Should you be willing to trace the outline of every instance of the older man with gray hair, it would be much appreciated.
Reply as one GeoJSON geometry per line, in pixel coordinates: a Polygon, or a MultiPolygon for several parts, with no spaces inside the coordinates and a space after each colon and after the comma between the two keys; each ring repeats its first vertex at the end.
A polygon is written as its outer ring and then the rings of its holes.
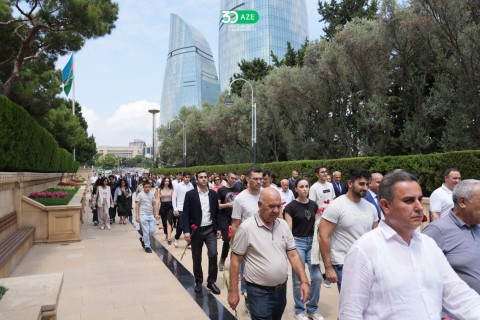
{"type": "MultiPolygon", "coordinates": [[[[452,193],[454,208],[445,216],[432,222],[423,232],[427,235],[434,239],[437,244],[443,252],[451,266],[461,279],[465,281],[470,287],[480,294],[480,255],[478,254],[480,250],[480,180],[468,179],[457,184],[452,193]]],[[[444,311],[444,315],[452,316],[444,311]]]]}

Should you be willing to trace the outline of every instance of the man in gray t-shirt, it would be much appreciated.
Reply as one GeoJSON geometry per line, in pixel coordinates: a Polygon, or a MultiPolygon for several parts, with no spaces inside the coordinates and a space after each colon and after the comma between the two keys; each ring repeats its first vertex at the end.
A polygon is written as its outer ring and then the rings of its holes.
{"type": "Polygon", "coordinates": [[[480,248],[478,241],[480,238],[480,216],[478,213],[480,210],[480,180],[466,179],[457,184],[453,191],[453,196],[454,208],[446,215],[432,222],[424,229],[423,233],[433,238],[446,257],[449,263],[457,274],[463,280],[473,289],[480,294],[480,256],[478,252],[480,248]]]}
{"type": "Polygon", "coordinates": [[[147,253],[152,253],[150,242],[150,237],[152,237],[155,232],[156,226],[156,222],[159,218],[158,211],[158,204],[155,198],[154,191],[151,191],[152,182],[146,179],[142,180],[143,187],[143,191],[138,194],[135,201],[136,206],[135,209],[135,216],[136,222],[140,224],[142,229],[143,238],[141,238],[142,246],[144,246],[147,253]]]}
{"type": "Polygon", "coordinates": [[[339,292],[341,288],[342,273],[344,260],[347,253],[354,242],[364,234],[378,226],[378,217],[377,212],[374,206],[363,198],[366,194],[369,186],[370,174],[367,170],[355,168],[349,171],[348,189],[347,193],[335,199],[325,210],[319,225],[319,238],[320,250],[325,267],[326,280],[337,284],[339,292]]]}

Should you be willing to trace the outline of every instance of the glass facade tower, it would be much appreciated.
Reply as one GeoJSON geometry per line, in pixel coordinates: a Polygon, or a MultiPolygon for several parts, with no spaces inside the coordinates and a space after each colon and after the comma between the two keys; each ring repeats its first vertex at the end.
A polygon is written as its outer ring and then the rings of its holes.
{"type": "Polygon", "coordinates": [[[298,49],[304,43],[308,36],[308,20],[306,4],[306,0],[221,0],[221,6],[220,11],[243,10],[255,10],[259,15],[259,20],[254,24],[224,24],[220,18],[219,31],[219,73],[221,89],[228,89],[229,81],[233,74],[241,72],[237,64],[243,59],[250,61],[256,58],[261,58],[271,65],[272,61],[270,54],[271,50],[281,60],[287,49],[287,42],[290,42],[293,48],[298,49]]]}
{"type": "Polygon", "coordinates": [[[177,116],[181,108],[195,106],[201,110],[203,102],[207,102],[213,105],[217,103],[220,92],[219,82],[211,49],[205,38],[200,32],[177,15],[171,13],[170,20],[170,27],[169,50],[163,83],[160,113],[160,119],[161,125],[165,125],[177,116]]]}

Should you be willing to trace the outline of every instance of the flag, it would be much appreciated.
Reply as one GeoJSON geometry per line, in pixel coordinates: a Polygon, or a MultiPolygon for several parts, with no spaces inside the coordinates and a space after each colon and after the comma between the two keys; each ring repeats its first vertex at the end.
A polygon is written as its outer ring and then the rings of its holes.
{"type": "Polygon", "coordinates": [[[70,92],[73,80],[73,71],[74,67],[73,60],[73,53],[72,55],[62,72],[62,80],[64,84],[64,90],[67,96],[68,96],[69,92],[70,92]]]}

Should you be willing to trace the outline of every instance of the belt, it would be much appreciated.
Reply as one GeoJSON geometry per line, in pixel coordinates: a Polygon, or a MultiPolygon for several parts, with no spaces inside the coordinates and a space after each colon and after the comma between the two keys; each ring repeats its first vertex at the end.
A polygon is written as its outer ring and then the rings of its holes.
{"type": "Polygon", "coordinates": [[[286,281],[282,284],[275,286],[264,286],[252,283],[247,281],[247,285],[249,285],[268,291],[272,291],[277,292],[282,290],[286,287],[287,281],[286,281]]]}

